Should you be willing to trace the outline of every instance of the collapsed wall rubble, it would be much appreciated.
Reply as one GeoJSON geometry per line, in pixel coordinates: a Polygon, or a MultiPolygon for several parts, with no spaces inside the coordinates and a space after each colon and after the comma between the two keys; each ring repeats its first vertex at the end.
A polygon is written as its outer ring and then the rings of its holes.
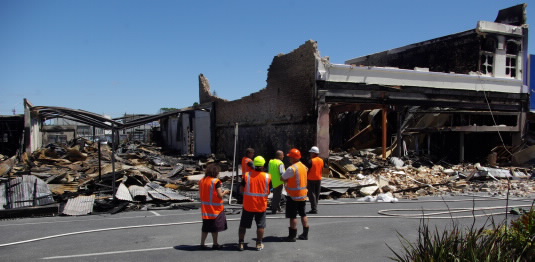
{"type": "Polygon", "coordinates": [[[445,162],[435,163],[424,157],[408,157],[400,158],[394,157],[384,160],[370,150],[356,150],[351,153],[345,151],[337,152],[332,152],[328,160],[330,172],[326,177],[340,178],[354,181],[359,184],[349,189],[343,194],[328,188],[322,189],[327,197],[357,197],[376,196],[387,193],[394,198],[414,199],[423,196],[436,195],[486,194],[497,196],[505,196],[509,194],[516,197],[531,197],[535,194],[534,167],[485,167],[478,163],[472,164],[461,164],[453,165],[445,162]]]}
{"type": "MultiPolygon", "coordinates": [[[[2,156],[0,181],[3,191],[0,195],[1,209],[29,207],[59,203],[59,215],[82,215],[104,212],[112,214],[126,210],[177,209],[192,209],[198,207],[198,182],[204,175],[204,170],[209,163],[216,163],[222,167],[221,179],[225,188],[230,188],[232,164],[221,156],[198,157],[165,155],[159,147],[135,142],[120,145],[112,156],[111,144],[101,144],[83,139],[75,139],[67,145],[52,144],[35,151],[30,155],[24,154],[19,158],[2,156]],[[12,187],[24,179],[29,186],[17,190],[25,192],[26,198],[16,199],[8,193],[20,194],[12,187]],[[20,201],[26,204],[14,204],[9,202],[20,201]],[[37,191],[37,185],[45,187],[37,191]]],[[[399,199],[414,199],[425,196],[472,194],[484,194],[494,196],[532,197],[535,191],[534,171],[532,167],[483,167],[479,163],[453,165],[443,161],[436,163],[422,156],[391,157],[385,160],[378,155],[380,149],[364,149],[366,150],[331,151],[327,163],[322,184],[322,198],[352,197],[364,201],[395,202],[399,199]]]]}

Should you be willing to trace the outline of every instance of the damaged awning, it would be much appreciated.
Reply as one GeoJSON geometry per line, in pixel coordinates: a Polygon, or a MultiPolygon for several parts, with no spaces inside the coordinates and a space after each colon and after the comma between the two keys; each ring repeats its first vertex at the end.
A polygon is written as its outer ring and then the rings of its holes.
{"type": "Polygon", "coordinates": [[[40,116],[43,120],[47,120],[55,118],[63,118],[96,127],[109,130],[112,129],[119,130],[136,127],[145,124],[180,113],[189,112],[199,110],[208,110],[203,108],[197,108],[189,107],[171,111],[155,115],[147,115],[129,122],[122,121],[124,118],[110,119],[98,114],[78,109],[73,109],[61,107],[47,106],[34,106],[29,109],[40,116]]]}
{"type": "Polygon", "coordinates": [[[509,93],[526,93],[529,91],[523,85],[522,80],[507,78],[501,78],[477,75],[456,74],[452,73],[432,72],[423,69],[417,70],[411,70],[394,68],[378,67],[363,67],[339,64],[326,64],[318,69],[318,80],[341,83],[360,83],[368,85],[374,85],[398,87],[404,86],[411,87],[422,87],[438,89],[496,92],[509,93]]]}
{"type": "Polygon", "coordinates": [[[491,110],[521,111],[523,103],[527,100],[529,90],[521,80],[510,78],[503,78],[475,75],[434,72],[430,72],[426,69],[420,69],[412,70],[382,67],[359,66],[325,63],[319,62],[316,80],[320,96],[328,103],[344,102],[349,103],[365,103],[444,107],[455,107],[459,109],[466,109],[491,110]]]}

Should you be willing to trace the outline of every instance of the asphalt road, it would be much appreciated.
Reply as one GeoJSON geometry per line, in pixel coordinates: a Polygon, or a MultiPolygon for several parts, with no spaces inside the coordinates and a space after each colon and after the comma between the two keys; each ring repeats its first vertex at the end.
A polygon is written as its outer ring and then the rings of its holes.
{"type": "MultiPolygon", "coordinates": [[[[311,228],[308,241],[300,240],[294,243],[285,242],[284,237],[288,235],[288,221],[283,214],[268,215],[264,250],[258,251],[253,249],[255,242],[255,226],[246,232],[246,240],[251,248],[241,252],[237,251],[238,229],[240,215],[227,215],[229,230],[220,233],[219,242],[225,245],[222,250],[215,251],[211,250],[205,251],[198,250],[201,226],[200,210],[169,210],[126,212],[113,215],[96,215],[77,217],[54,217],[30,218],[0,221],[0,249],[2,261],[221,261],[389,261],[388,257],[394,256],[387,246],[391,246],[396,251],[402,247],[397,233],[412,241],[417,240],[419,224],[423,221],[417,215],[452,211],[456,213],[434,214],[435,218],[426,220],[431,225],[439,228],[450,227],[454,221],[463,227],[468,227],[474,223],[478,226],[490,223],[485,216],[475,217],[471,214],[478,215],[505,212],[506,201],[487,198],[460,197],[430,198],[407,200],[396,203],[356,203],[355,199],[320,200],[319,215],[309,215],[311,228]],[[477,210],[477,208],[499,207],[495,209],[477,210]]],[[[528,201],[510,200],[509,205],[530,205],[532,200],[526,199],[528,201]]],[[[493,215],[495,223],[504,222],[505,214],[493,215]]],[[[509,214],[509,219],[516,217],[509,214]]]]}

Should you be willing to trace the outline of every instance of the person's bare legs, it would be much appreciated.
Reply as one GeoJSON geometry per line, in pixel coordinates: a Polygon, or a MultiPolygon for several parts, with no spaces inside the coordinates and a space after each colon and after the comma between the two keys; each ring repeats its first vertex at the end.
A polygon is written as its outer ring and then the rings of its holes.
{"type": "Polygon", "coordinates": [[[239,250],[242,251],[244,250],[244,241],[246,230],[246,228],[244,227],[239,227],[239,250]]]}
{"type": "Polygon", "coordinates": [[[202,232],[201,237],[201,246],[204,246],[205,245],[205,241],[207,237],[208,233],[209,232],[202,232]]]}
{"type": "Polygon", "coordinates": [[[257,242],[262,242],[264,233],[264,228],[257,228],[257,242]]]}
{"type": "Polygon", "coordinates": [[[297,229],[297,218],[290,218],[290,228],[295,229],[297,229]]]}
{"type": "Polygon", "coordinates": [[[212,232],[211,235],[212,233],[213,245],[215,246],[219,245],[218,242],[218,232],[212,232]]]}
{"type": "Polygon", "coordinates": [[[244,227],[239,227],[239,242],[244,242],[245,232],[246,234],[246,228],[244,227]]]}
{"type": "MultiPolygon", "coordinates": [[[[301,222],[304,228],[305,227],[309,227],[308,222],[308,218],[306,215],[305,217],[301,217],[301,222]]],[[[295,228],[297,228],[297,220],[296,223],[295,228]]]]}

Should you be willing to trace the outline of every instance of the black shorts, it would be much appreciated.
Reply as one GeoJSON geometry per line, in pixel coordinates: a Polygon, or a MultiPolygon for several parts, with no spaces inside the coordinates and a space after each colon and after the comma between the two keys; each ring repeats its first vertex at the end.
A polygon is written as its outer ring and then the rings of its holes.
{"type": "Polygon", "coordinates": [[[240,221],[240,227],[247,228],[251,228],[253,219],[253,217],[256,223],[257,227],[258,228],[265,228],[266,226],[266,212],[251,212],[247,211],[244,209],[242,209],[242,213],[240,221]]]}
{"type": "Polygon", "coordinates": [[[211,232],[211,233],[215,232],[219,232],[223,231],[227,229],[227,222],[225,212],[223,211],[214,219],[203,219],[202,228],[202,232],[211,232]]]}
{"type": "Polygon", "coordinates": [[[287,200],[286,207],[286,212],[285,214],[286,218],[296,218],[298,213],[301,217],[306,217],[305,209],[306,203],[306,201],[294,201],[291,197],[287,196],[286,195],[287,200]]]}

